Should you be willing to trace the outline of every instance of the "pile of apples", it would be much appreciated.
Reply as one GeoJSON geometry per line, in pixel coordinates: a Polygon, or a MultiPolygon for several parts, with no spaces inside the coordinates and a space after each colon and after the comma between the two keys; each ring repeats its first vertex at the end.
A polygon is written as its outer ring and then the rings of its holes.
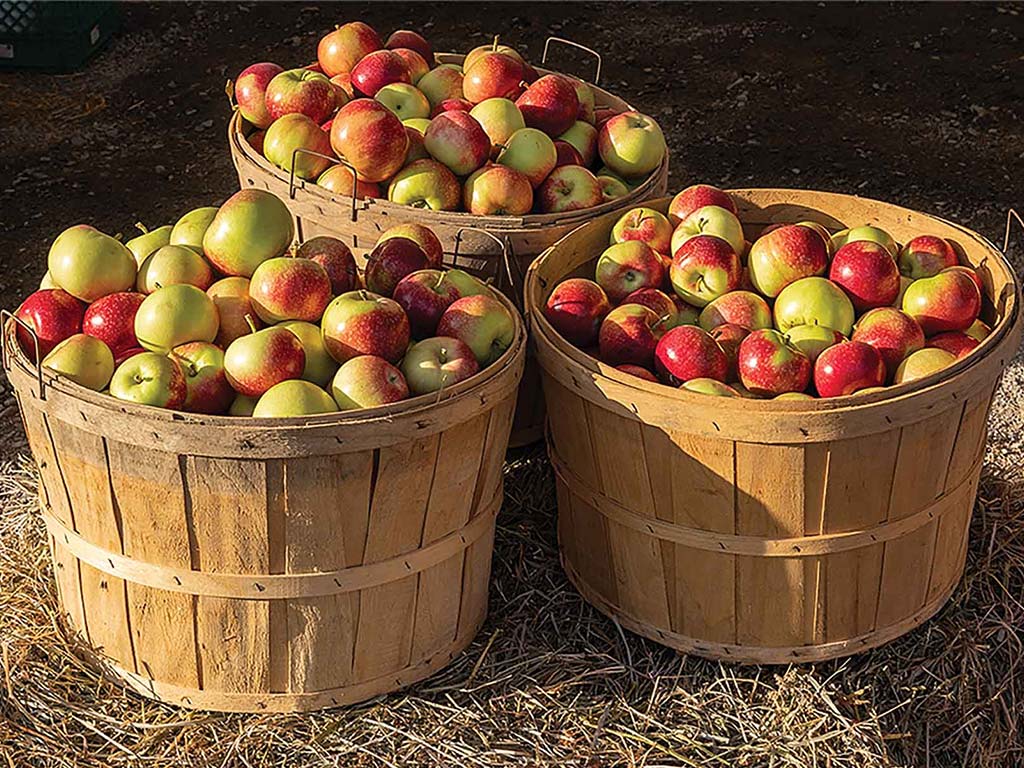
{"type": "Polygon", "coordinates": [[[257,130],[247,135],[250,144],[276,166],[344,196],[378,198],[435,211],[466,211],[479,215],[515,215],[562,212],[589,208],[627,194],[661,165],[667,149],[662,131],[654,120],[640,113],[595,109],[594,91],[580,79],[558,74],[540,76],[515,49],[496,42],[470,50],[462,65],[437,64],[430,44],[414,31],[398,30],[384,42],[372,27],[356,20],[334,29],[319,42],[315,64],[288,70],[269,62],[250,65],[235,80],[234,93],[238,111],[257,130]],[[336,161],[343,158],[358,175],[336,161]]]}
{"type": "Polygon", "coordinates": [[[368,257],[364,275],[360,275],[349,247],[333,237],[314,237],[292,251],[293,221],[285,205],[271,193],[244,189],[219,207],[196,208],[173,224],[144,233],[125,243],[84,224],[63,231],[50,246],[47,272],[39,289],[24,301],[15,315],[36,334],[19,324],[16,337],[29,360],[39,354],[44,367],[83,386],[128,402],[198,413],[266,417],[301,416],[379,406],[442,390],[470,377],[499,358],[513,341],[516,326],[511,312],[482,281],[465,272],[441,267],[442,246],[433,232],[417,224],[404,224],[385,231],[368,257]]]}
{"type": "Polygon", "coordinates": [[[960,264],[953,242],[924,233],[899,246],[887,232],[875,226],[860,226],[832,233],[819,223],[771,224],[752,244],[746,241],[735,203],[726,192],[709,185],[692,185],[674,197],[666,215],[647,207],[627,211],[612,228],[609,247],[597,258],[594,279],[570,278],[556,286],[545,305],[545,317],[565,339],[608,364],[641,378],[709,395],[788,399],[826,398],[871,392],[931,375],[972,352],[992,330],[980,320],[983,284],[974,269],[960,264]]]}

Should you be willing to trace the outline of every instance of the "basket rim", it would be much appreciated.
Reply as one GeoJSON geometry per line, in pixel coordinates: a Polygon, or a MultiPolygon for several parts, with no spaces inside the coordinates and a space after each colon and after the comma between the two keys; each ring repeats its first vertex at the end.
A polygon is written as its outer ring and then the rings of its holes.
{"type": "MultiPolygon", "coordinates": [[[[759,414],[777,413],[786,415],[855,413],[878,406],[887,407],[897,406],[926,391],[935,391],[959,380],[980,362],[985,359],[1013,333],[1020,333],[1022,324],[1020,313],[1021,289],[1019,279],[1003,253],[987,238],[964,226],[926,212],[917,211],[873,198],[809,189],[764,187],[727,189],[728,194],[739,196],[772,193],[789,193],[795,198],[812,195],[834,201],[855,200],[878,205],[890,210],[921,215],[955,228],[987,250],[1006,277],[1009,294],[1005,312],[994,325],[990,334],[970,353],[946,368],[908,383],[888,386],[881,392],[864,395],[853,394],[846,396],[808,400],[783,400],[731,397],[714,399],[715,408],[759,414]]],[[[683,405],[708,405],[709,396],[660,383],[650,382],[617,370],[573,346],[552,327],[534,300],[543,288],[539,284],[538,270],[545,260],[567,240],[577,235],[589,222],[567,234],[534,260],[527,271],[524,294],[524,305],[535,344],[542,340],[557,355],[565,357],[581,370],[597,378],[610,380],[621,386],[683,405]]],[[[667,203],[671,197],[645,201],[652,207],[667,203]]]]}

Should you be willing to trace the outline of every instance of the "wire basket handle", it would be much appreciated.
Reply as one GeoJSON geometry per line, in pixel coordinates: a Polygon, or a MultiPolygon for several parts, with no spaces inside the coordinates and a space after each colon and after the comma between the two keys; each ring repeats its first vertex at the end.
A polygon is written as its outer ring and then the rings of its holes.
{"type": "Polygon", "coordinates": [[[551,43],[555,42],[581,50],[592,55],[596,60],[596,68],[593,81],[594,86],[599,83],[602,67],[602,56],[594,50],[586,46],[564,38],[551,36],[546,39],[541,60],[542,65],[546,64],[551,43]]]}
{"type": "Polygon", "coordinates": [[[38,385],[39,399],[45,401],[45,386],[42,365],[42,357],[40,353],[40,340],[33,326],[17,317],[14,313],[5,309],[0,311],[0,324],[3,328],[3,338],[0,344],[0,362],[5,372],[9,372],[12,365],[12,356],[15,351],[9,348],[9,343],[17,343],[16,333],[12,335],[14,341],[10,342],[6,329],[8,322],[12,321],[29,334],[33,344],[35,369],[38,385]]]}
{"type": "Polygon", "coordinates": [[[1022,229],[1024,229],[1024,221],[1014,208],[1010,208],[1007,212],[1005,233],[1002,251],[1005,256],[1009,246],[1013,221],[1015,220],[1022,229]]]}
{"type": "MultiPolygon", "coordinates": [[[[484,236],[496,243],[501,250],[505,274],[508,279],[513,301],[518,308],[520,304],[516,274],[512,265],[515,260],[512,253],[512,247],[507,237],[500,238],[491,232],[481,228],[470,226],[463,226],[456,231],[454,249],[452,253],[454,265],[458,267],[458,260],[463,234],[467,232],[473,232],[484,236]]],[[[501,280],[499,271],[497,281],[500,285],[501,280]]]]}
{"type": "Polygon", "coordinates": [[[351,205],[351,221],[357,221],[357,203],[356,188],[358,181],[357,171],[351,164],[344,160],[336,157],[323,154],[315,151],[297,147],[292,154],[291,168],[289,174],[289,199],[294,199],[297,186],[295,182],[295,168],[298,155],[304,154],[321,158],[329,161],[334,165],[340,165],[347,169],[352,176],[351,205]]]}

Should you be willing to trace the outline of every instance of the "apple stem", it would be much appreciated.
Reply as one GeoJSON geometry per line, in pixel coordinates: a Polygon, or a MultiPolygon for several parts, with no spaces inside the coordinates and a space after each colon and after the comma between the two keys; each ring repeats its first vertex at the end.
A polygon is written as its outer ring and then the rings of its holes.
{"type": "Polygon", "coordinates": [[[255,324],[251,314],[247,313],[244,318],[252,333],[256,332],[255,324]]]}
{"type": "Polygon", "coordinates": [[[360,299],[365,301],[369,301],[370,299],[369,293],[364,289],[360,289],[359,293],[360,295],[360,299]]]}
{"type": "Polygon", "coordinates": [[[499,40],[500,35],[495,35],[493,39],[492,46],[492,51],[497,51],[499,40]]]}
{"type": "Polygon", "coordinates": [[[658,327],[662,325],[671,319],[671,315],[665,314],[659,318],[657,322],[652,326],[652,329],[658,327]]]}
{"type": "Polygon", "coordinates": [[[155,289],[159,289],[163,287],[161,283],[154,281],[154,286],[157,288],[155,289]]]}
{"type": "Polygon", "coordinates": [[[197,371],[194,362],[185,358],[174,350],[172,349],[168,354],[171,358],[175,360],[183,367],[187,369],[189,376],[195,376],[197,371]]]}
{"type": "Polygon", "coordinates": [[[439,289],[445,277],[443,270],[438,270],[439,276],[434,288],[436,292],[439,289]]]}
{"type": "Polygon", "coordinates": [[[144,234],[149,234],[149,229],[141,222],[137,222],[133,225],[144,234]]]}

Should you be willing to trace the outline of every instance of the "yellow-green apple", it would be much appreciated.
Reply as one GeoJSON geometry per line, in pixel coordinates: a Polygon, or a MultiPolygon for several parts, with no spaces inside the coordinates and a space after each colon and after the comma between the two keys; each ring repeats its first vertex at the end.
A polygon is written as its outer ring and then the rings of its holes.
{"type": "Polygon", "coordinates": [[[266,260],[280,256],[288,250],[294,235],[294,223],[290,212],[283,202],[271,193],[256,189],[246,189],[236,193],[221,206],[203,237],[203,252],[214,267],[226,275],[250,277],[258,266],[266,260]]]}
{"type": "Polygon", "coordinates": [[[734,388],[722,382],[712,378],[701,377],[684,382],[680,385],[681,389],[706,395],[726,397],[741,397],[740,393],[734,388]]]}
{"type": "Polygon", "coordinates": [[[741,343],[738,352],[738,364],[740,383],[754,395],[773,397],[786,392],[803,392],[810,381],[812,365],[808,357],[788,341],[783,334],[773,329],[762,329],[751,332],[741,343]]]}
{"type": "Polygon", "coordinates": [[[439,239],[431,229],[421,224],[415,223],[406,223],[393,226],[383,232],[376,241],[375,246],[392,237],[400,237],[408,239],[418,244],[428,258],[428,266],[433,269],[437,269],[441,267],[444,253],[442,245],[439,239]]]}
{"type": "Polygon", "coordinates": [[[177,361],[185,377],[187,391],[185,400],[181,407],[184,411],[207,414],[221,414],[226,412],[235,398],[235,392],[228,382],[224,368],[224,351],[214,344],[205,342],[193,342],[175,347],[170,356],[177,361]]]}
{"type": "Polygon", "coordinates": [[[649,369],[653,368],[655,349],[667,330],[665,321],[648,307],[636,304],[626,304],[614,308],[606,316],[601,324],[598,336],[599,353],[602,361],[610,365],[632,364],[649,369]]]}
{"type": "Polygon", "coordinates": [[[445,270],[446,278],[454,284],[458,290],[461,298],[474,295],[489,294],[491,289],[480,279],[460,269],[449,268],[445,270]]]}
{"type": "Polygon", "coordinates": [[[534,189],[538,188],[557,165],[557,150],[551,138],[541,131],[533,128],[521,128],[513,132],[497,155],[496,163],[516,169],[526,175],[534,189]]]}
{"type": "Polygon", "coordinates": [[[830,346],[819,355],[814,365],[814,385],[819,397],[827,398],[851,395],[860,390],[879,387],[885,384],[887,373],[885,364],[879,351],[871,345],[860,341],[852,340],[830,346]]]}
{"type": "Polygon", "coordinates": [[[409,319],[411,334],[414,339],[423,339],[433,335],[440,319],[446,309],[457,300],[462,297],[456,284],[449,279],[446,272],[436,269],[421,269],[405,276],[395,287],[392,298],[402,307],[409,319]]]}
{"type": "Polygon", "coordinates": [[[286,171],[294,171],[296,177],[304,179],[316,179],[332,164],[328,158],[333,154],[329,136],[320,126],[304,114],[292,113],[283,116],[274,121],[266,132],[264,144],[264,154],[272,163],[286,171]],[[307,150],[318,154],[302,152],[295,153],[299,150],[307,150]]]}
{"type": "Polygon", "coordinates": [[[332,296],[330,279],[326,271],[320,264],[306,258],[277,257],[261,263],[252,274],[249,287],[250,302],[260,319],[269,324],[290,320],[319,321],[332,296]]]}
{"type": "Polygon", "coordinates": [[[962,358],[979,346],[980,341],[961,331],[950,331],[933,335],[927,342],[927,346],[942,349],[952,354],[958,359],[962,358]]]}
{"type": "Polygon", "coordinates": [[[353,191],[353,174],[350,169],[342,165],[336,165],[323,172],[317,179],[317,185],[337,194],[348,197],[354,196],[360,199],[367,198],[382,198],[381,190],[378,184],[356,178],[353,191]]]}
{"type": "Polygon", "coordinates": [[[628,178],[645,177],[660,166],[667,150],[664,137],[658,123],[648,116],[634,111],[617,114],[602,125],[598,135],[598,151],[602,160],[611,170],[628,178]]]}
{"type": "Polygon", "coordinates": [[[340,364],[358,355],[377,355],[395,364],[399,361],[407,348],[410,338],[410,328],[408,319],[402,307],[391,299],[365,290],[355,290],[337,297],[326,308],[321,324],[323,340],[329,354],[340,364]]]}
{"type": "Polygon", "coordinates": [[[338,408],[343,411],[377,407],[401,401],[409,397],[409,388],[405,378],[400,370],[383,358],[371,355],[360,355],[345,362],[336,372],[331,383],[331,392],[338,408]]]}
{"type": "Polygon", "coordinates": [[[604,202],[600,184],[590,171],[580,166],[569,165],[555,168],[548,176],[537,190],[536,201],[539,210],[544,213],[558,213],[594,207],[604,202]]]}
{"type": "Polygon", "coordinates": [[[728,365],[725,380],[731,382],[738,381],[738,361],[739,347],[742,342],[751,331],[741,326],[729,323],[724,323],[716,327],[708,333],[719,345],[726,356],[728,365]]]}
{"type": "Polygon", "coordinates": [[[598,175],[597,178],[601,188],[603,202],[608,202],[626,196],[630,191],[623,181],[615,177],[603,175],[598,175]]]}
{"type": "Polygon", "coordinates": [[[425,135],[426,130],[429,126],[430,122],[430,118],[407,118],[403,120],[403,124],[407,129],[412,128],[421,136],[425,135]]]}
{"type": "Polygon", "coordinates": [[[283,71],[275,76],[266,87],[265,102],[267,114],[275,121],[284,115],[294,113],[304,114],[319,126],[328,119],[337,107],[337,98],[335,88],[326,75],[301,68],[283,71]]]}
{"type": "Polygon", "coordinates": [[[417,86],[427,98],[433,109],[443,102],[448,99],[463,98],[463,75],[459,68],[453,65],[442,65],[431,70],[420,79],[417,86]]]}
{"type": "Polygon", "coordinates": [[[303,242],[295,251],[296,258],[304,258],[318,263],[326,272],[330,281],[332,295],[339,295],[358,287],[358,275],[355,260],[350,248],[339,239],[327,236],[317,236],[303,242]]]}
{"type": "Polygon", "coordinates": [[[893,379],[893,384],[901,384],[920,379],[945,368],[954,363],[957,357],[947,350],[935,347],[926,347],[908,355],[902,362],[897,369],[893,379]]]}
{"type": "Polygon", "coordinates": [[[424,142],[427,150],[434,159],[444,164],[455,174],[459,176],[468,175],[484,164],[489,157],[491,145],[490,140],[479,123],[468,112],[448,111],[440,114],[432,119],[424,137],[424,142]]]}
{"type": "Polygon", "coordinates": [[[322,387],[326,387],[337,369],[337,365],[327,352],[323,342],[320,328],[312,323],[298,320],[290,320],[277,325],[289,330],[299,339],[305,356],[305,360],[301,378],[322,387]]]}
{"type": "Polygon", "coordinates": [[[385,85],[376,92],[374,98],[385,106],[402,120],[417,118],[428,118],[431,108],[425,96],[413,85],[402,82],[396,82],[385,85]]]}
{"type": "Polygon", "coordinates": [[[660,317],[665,318],[665,329],[671,329],[678,325],[687,323],[680,323],[680,306],[686,306],[684,302],[676,302],[675,298],[669,296],[661,290],[651,287],[645,287],[632,292],[623,299],[619,304],[638,304],[649,307],[657,313],[660,317]]]}
{"type": "Polygon", "coordinates": [[[472,376],[479,371],[480,367],[471,348],[460,339],[448,337],[433,337],[418,342],[411,346],[402,361],[401,368],[410,391],[415,395],[422,395],[440,391],[472,376]]]}
{"type": "Polygon", "coordinates": [[[701,235],[713,235],[726,241],[738,255],[743,252],[745,244],[742,227],[736,215],[721,206],[708,205],[693,211],[676,225],[670,245],[672,255],[689,239],[701,235]]]}
{"type": "Polygon", "coordinates": [[[900,251],[898,257],[899,270],[901,274],[915,280],[920,278],[933,276],[948,267],[956,266],[958,262],[957,254],[950,243],[946,240],[937,236],[921,235],[907,242],[900,251]]]}
{"type": "Polygon", "coordinates": [[[170,236],[173,229],[172,225],[165,225],[153,230],[148,230],[140,223],[136,223],[136,227],[141,230],[141,234],[127,241],[125,245],[134,255],[137,264],[141,264],[146,257],[161,247],[170,243],[170,236]]]}
{"type": "Polygon", "coordinates": [[[190,284],[206,291],[214,281],[214,273],[209,263],[192,248],[181,245],[167,245],[160,248],[147,257],[139,267],[135,285],[137,291],[144,294],[150,294],[159,287],[177,284],[190,284]]]}
{"type": "Polygon", "coordinates": [[[708,332],[696,326],[686,325],[668,330],[658,341],[655,351],[655,369],[661,381],[672,386],[678,386],[686,381],[698,378],[709,378],[724,382],[728,373],[729,363],[724,351],[708,332]]]}
{"type": "Polygon", "coordinates": [[[566,76],[552,74],[541,77],[533,83],[516,99],[516,104],[522,113],[527,126],[538,129],[554,138],[566,132],[577,119],[579,112],[579,101],[574,84],[566,76]]]}
{"type": "Polygon", "coordinates": [[[275,384],[259,397],[251,415],[255,418],[285,418],[317,415],[335,412],[339,409],[333,398],[319,386],[305,380],[291,379],[275,384]]]}
{"type": "MultiPolygon", "coordinates": [[[[84,316],[87,310],[85,304],[61,289],[43,289],[30,294],[16,310],[16,317],[34,330],[38,343],[38,354],[40,358],[44,357],[59,343],[73,335],[82,332],[84,316]]],[[[19,325],[16,332],[20,347],[25,354],[34,360],[35,344],[30,333],[19,325]]],[[[98,333],[89,334],[103,339],[98,333]]],[[[120,296],[125,294],[117,293],[109,296],[120,296]]]]}
{"type": "Polygon", "coordinates": [[[981,342],[991,334],[992,330],[986,323],[979,319],[977,319],[973,324],[964,331],[967,335],[981,342]]]}
{"type": "Polygon", "coordinates": [[[623,364],[615,367],[615,369],[650,382],[656,383],[660,383],[658,379],[652,372],[645,368],[638,365],[628,364],[623,364]]]}
{"type": "Polygon", "coordinates": [[[284,71],[282,67],[270,62],[262,62],[250,66],[243,70],[235,80],[234,93],[239,112],[250,123],[258,128],[267,128],[273,120],[266,108],[265,98],[268,84],[276,76],[284,71]]]}
{"type": "Polygon", "coordinates": [[[554,145],[556,149],[556,167],[571,165],[584,166],[583,160],[579,152],[570,143],[560,140],[554,140],[554,145]]]}
{"type": "Polygon", "coordinates": [[[788,285],[801,278],[825,274],[828,267],[828,253],[825,243],[817,233],[806,227],[790,225],[780,227],[758,238],[751,246],[747,263],[752,283],[759,292],[770,298],[776,297],[788,285]]]}
{"type": "Polygon", "coordinates": [[[577,114],[577,120],[582,121],[592,126],[595,124],[595,96],[592,88],[580,79],[570,76],[566,76],[575,88],[576,93],[579,104],[579,108],[577,114]]]}
{"type": "MultiPolygon", "coordinates": [[[[786,393],[783,393],[771,399],[781,401],[793,400],[800,401],[815,400],[816,398],[812,395],[801,392],[790,392],[786,393]]],[[[866,391],[863,389],[862,393],[866,391]]]]}
{"type": "Polygon", "coordinates": [[[381,182],[393,176],[404,164],[408,146],[408,135],[400,120],[384,105],[372,99],[359,98],[350,102],[340,109],[331,126],[330,140],[335,153],[344,158],[355,168],[360,180],[372,182],[381,182]]]}
{"type": "Polygon", "coordinates": [[[872,308],[890,306],[900,292],[900,276],[895,261],[883,245],[869,241],[852,241],[841,247],[835,254],[829,270],[829,278],[846,292],[858,313],[872,308]]]}
{"type": "Polygon", "coordinates": [[[401,48],[410,49],[418,53],[428,64],[432,65],[434,61],[434,55],[432,47],[428,41],[415,31],[407,30],[396,30],[390,35],[385,43],[384,47],[392,50],[401,48]]]}
{"type": "Polygon", "coordinates": [[[514,341],[515,325],[511,312],[497,299],[487,293],[459,298],[446,309],[439,322],[436,332],[437,336],[453,337],[464,342],[469,346],[481,367],[486,367],[501,357],[514,341]]]}
{"type": "Polygon", "coordinates": [[[729,243],[718,237],[707,234],[687,239],[676,251],[671,263],[670,280],[674,291],[689,304],[701,307],[739,287],[741,275],[740,259],[729,243]]]}
{"type": "Polygon", "coordinates": [[[413,240],[403,237],[391,237],[379,242],[367,257],[365,272],[365,281],[367,289],[372,292],[390,298],[399,282],[410,273],[429,268],[428,258],[422,248],[413,240]]]}
{"type": "Polygon", "coordinates": [[[488,98],[475,105],[470,111],[470,115],[479,122],[490,140],[492,145],[492,155],[499,151],[515,132],[525,128],[525,123],[519,110],[511,100],[504,98],[488,98]]]}
{"type": "Polygon", "coordinates": [[[559,283],[550,294],[545,306],[544,315],[553,328],[572,344],[582,348],[591,346],[597,341],[600,328],[604,319],[611,310],[611,305],[605,292],[596,282],[583,278],[570,278],[559,283]]]}
{"type": "Polygon", "coordinates": [[[463,98],[453,98],[444,100],[432,108],[430,116],[431,119],[445,112],[462,112],[469,113],[474,105],[473,103],[463,98]]]}
{"type": "Polygon", "coordinates": [[[498,43],[497,36],[492,43],[479,46],[471,50],[466,56],[463,61],[463,69],[465,70],[472,66],[478,58],[484,55],[492,53],[501,53],[510,56],[525,65],[525,61],[521,55],[512,47],[498,43]]]}
{"type": "Polygon", "coordinates": [[[597,153],[597,129],[588,122],[577,120],[570,128],[560,135],[558,139],[567,143],[574,147],[580,155],[582,165],[588,167],[592,166],[597,153]]]}
{"type": "Polygon", "coordinates": [[[941,272],[950,273],[959,273],[965,275],[970,278],[977,288],[980,296],[986,296],[986,290],[984,284],[978,271],[971,267],[960,265],[944,268],[941,272]]]}
{"type": "Polygon", "coordinates": [[[594,173],[599,177],[609,177],[618,180],[627,190],[631,191],[636,189],[643,183],[643,179],[632,179],[626,178],[608,168],[607,166],[603,165],[594,173]]]}
{"type": "Polygon", "coordinates": [[[317,59],[324,73],[329,77],[344,73],[349,73],[364,56],[383,47],[380,37],[369,25],[359,21],[347,23],[326,34],[319,42],[317,50],[317,59]]]}
{"type": "Polygon", "coordinates": [[[236,395],[228,410],[228,415],[233,416],[252,416],[258,398],[255,398],[243,395],[236,395]]]}
{"type": "Polygon", "coordinates": [[[402,58],[409,74],[411,84],[416,85],[430,69],[430,65],[428,63],[419,52],[410,48],[403,47],[391,48],[394,53],[402,58]]]}
{"type": "Polygon", "coordinates": [[[704,184],[696,184],[688,187],[676,194],[670,203],[668,211],[668,217],[672,225],[676,226],[684,219],[695,211],[709,205],[721,207],[737,216],[737,211],[735,203],[727,193],[716,187],[704,184]]]}
{"type": "Polygon", "coordinates": [[[686,302],[673,291],[670,297],[675,305],[677,310],[676,325],[700,325],[699,320],[702,310],[686,302]]]}
{"type": "Polygon", "coordinates": [[[143,294],[131,292],[120,292],[103,297],[90,304],[85,311],[81,324],[82,332],[100,339],[108,346],[116,358],[124,351],[138,346],[134,328],[134,321],[138,310],[145,298],[143,294]]]}
{"type": "Polygon", "coordinates": [[[384,49],[369,53],[358,62],[351,72],[351,82],[358,92],[372,99],[382,87],[392,83],[411,83],[411,76],[405,60],[402,56],[390,50],[384,49]]]}
{"type": "Polygon", "coordinates": [[[218,311],[213,301],[203,290],[188,284],[177,284],[159,288],[144,299],[137,309],[134,320],[134,331],[140,346],[150,351],[167,353],[176,346],[194,341],[212,342],[216,338],[219,327],[218,311]]]}
{"type": "Polygon", "coordinates": [[[786,331],[785,335],[789,342],[807,356],[813,364],[821,352],[828,348],[846,340],[845,336],[839,332],[825,326],[807,324],[795,326],[786,331]]]}
{"type": "Polygon", "coordinates": [[[786,286],[777,297],[774,307],[774,322],[777,329],[784,332],[795,326],[809,324],[826,326],[849,337],[855,316],[853,305],[841,288],[825,278],[815,276],[800,279],[786,286]]]}
{"type": "Polygon", "coordinates": [[[609,246],[599,257],[595,269],[595,281],[604,290],[611,302],[618,303],[628,295],[641,288],[659,288],[664,284],[665,272],[663,259],[647,244],[638,240],[632,240],[609,246]]]}
{"type": "Polygon", "coordinates": [[[118,366],[110,381],[110,394],[117,399],[138,404],[178,410],[183,406],[188,395],[188,389],[185,374],[180,363],[176,359],[154,352],[144,352],[132,356],[118,366]]]}
{"type": "Polygon", "coordinates": [[[499,164],[488,164],[471,174],[464,184],[463,205],[468,212],[477,215],[523,215],[529,213],[533,206],[533,189],[529,180],[524,174],[510,167],[499,164]]]}
{"type": "Polygon", "coordinates": [[[486,53],[476,58],[471,67],[464,69],[463,92],[465,98],[475,105],[492,98],[515,99],[523,92],[523,64],[518,60],[503,53],[486,53]]]}
{"type": "Polygon", "coordinates": [[[925,339],[921,327],[911,316],[893,307],[883,307],[870,310],[859,318],[851,336],[852,340],[869,344],[877,350],[882,357],[890,378],[894,375],[899,364],[910,354],[924,347],[925,339]]]}
{"type": "Polygon", "coordinates": [[[178,245],[185,245],[202,251],[205,233],[214,220],[219,209],[214,206],[206,206],[191,210],[182,216],[173,226],[167,244],[178,245]]]}
{"type": "Polygon", "coordinates": [[[757,294],[749,291],[737,290],[726,294],[712,301],[700,311],[699,326],[709,331],[724,323],[736,324],[751,330],[758,330],[772,327],[772,319],[771,310],[765,300],[757,294]]]}
{"type": "Polygon", "coordinates": [[[52,279],[60,288],[76,298],[89,302],[111,293],[131,290],[135,283],[136,261],[131,251],[119,241],[87,225],[77,225],[64,230],[53,242],[48,253],[48,269],[52,279]]]}
{"type": "Polygon", "coordinates": [[[249,295],[250,280],[242,277],[227,277],[217,281],[207,290],[207,294],[211,299],[216,307],[219,320],[219,328],[214,343],[225,349],[234,339],[260,329],[263,325],[252,306],[249,295]]]}
{"type": "Polygon", "coordinates": [[[108,384],[114,371],[114,358],[111,351],[104,342],[97,338],[83,333],[77,333],[59,342],[42,360],[42,366],[84,387],[97,391],[104,389],[108,384]]]}
{"type": "Polygon", "coordinates": [[[301,340],[287,327],[273,326],[239,337],[229,345],[225,352],[224,365],[228,381],[237,392],[252,397],[259,397],[277,383],[290,379],[297,379],[301,377],[305,367],[305,355],[301,340]]]}
{"type": "Polygon", "coordinates": [[[850,242],[865,241],[875,242],[883,245],[895,260],[898,251],[895,241],[889,233],[877,227],[865,225],[836,232],[831,238],[831,252],[836,252],[843,246],[850,242]]]}
{"type": "Polygon", "coordinates": [[[630,240],[639,240],[647,244],[660,254],[667,255],[669,252],[673,228],[666,217],[656,210],[645,207],[638,207],[630,210],[621,216],[615,224],[609,238],[611,244],[623,242],[630,240]]]}
{"type": "Polygon", "coordinates": [[[926,337],[945,331],[965,330],[971,326],[978,317],[981,306],[981,298],[976,284],[964,271],[943,271],[934,276],[915,280],[907,289],[903,298],[902,309],[919,323],[926,337]]]}

